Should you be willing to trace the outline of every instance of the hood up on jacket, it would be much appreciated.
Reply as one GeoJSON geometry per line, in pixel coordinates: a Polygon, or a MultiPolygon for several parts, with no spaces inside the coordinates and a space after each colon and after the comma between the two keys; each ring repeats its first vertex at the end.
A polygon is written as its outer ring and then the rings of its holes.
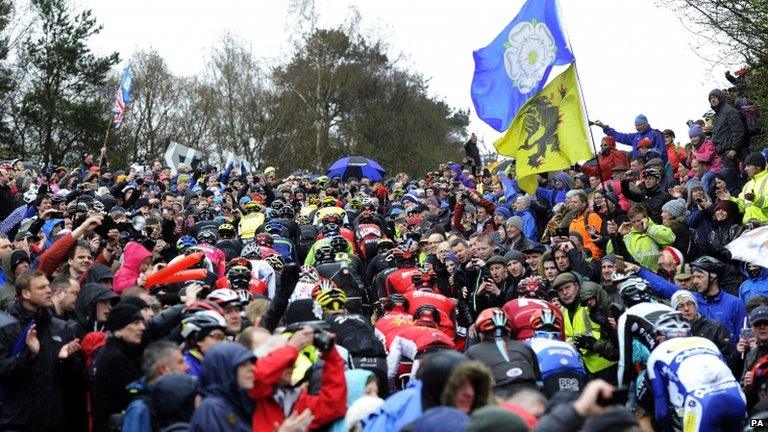
{"type": "Polygon", "coordinates": [[[151,385],[153,408],[156,419],[160,427],[164,427],[174,423],[189,423],[195,409],[195,401],[197,384],[197,380],[185,373],[171,373],[160,378],[158,381],[151,385]]]}
{"type": "Polygon", "coordinates": [[[713,107],[714,111],[719,111],[723,106],[725,103],[725,98],[726,96],[724,91],[720,89],[714,89],[709,93],[708,98],[714,96],[718,99],[719,103],[717,107],[713,107]]]}
{"type": "Polygon", "coordinates": [[[475,390],[475,397],[472,408],[473,410],[478,407],[487,404],[490,397],[492,382],[490,370],[484,365],[477,361],[471,361],[465,354],[453,351],[442,351],[433,354],[427,358],[417,372],[417,378],[423,382],[421,399],[424,412],[433,407],[442,405],[451,406],[459,389],[467,379],[471,382],[475,390]]]}
{"type": "Polygon", "coordinates": [[[87,272],[86,283],[99,283],[104,280],[114,278],[114,271],[109,267],[102,264],[94,264],[87,272]]]}
{"type": "Polygon", "coordinates": [[[238,411],[242,418],[250,419],[254,409],[254,402],[237,384],[237,368],[241,363],[255,360],[255,355],[239,344],[223,342],[217,345],[207,352],[202,362],[199,382],[201,395],[205,398],[210,397],[216,397],[225,401],[238,411]]]}
{"type": "Polygon", "coordinates": [[[75,315],[77,320],[86,331],[93,331],[96,320],[96,306],[97,302],[105,300],[110,300],[114,305],[119,301],[119,297],[114,292],[103,285],[96,283],[86,283],[82,288],[76,299],[75,310],[75,315]]]}
{"type": "Polygon", "coordinates": [[[353,369],[345,372],[345,376],[347,385],[347,406],[350,407],[357,400],[364,395],[365,387],[370,377],[374,376],[373,372],[363,369],[353,369]]]}
{"type": "Polygon", "coordinates": [[[137,275],[140,273],[140,264],[146,259],[152,257],[152,253],[139,243],[135,242],[129,242],[126,246],[123,253],[123,264],[120,270],[126,270],[137,275]]]}
{"type": "MultiPolygon", "coordinates": [[[[573,187],[572,180],[568,174],[564,172],[558,172],[554,177],[554,181],[558,181],[559,180],[560,181],[565,185],[564,190],[569,190],[573,187]]],[[[553,188],[554,186],[554,182],[553,183],[553,188]]]]}
{"type": "Polygon", "coordinates": [[[595,298],[597,302],[596,308],[607,309],[611,303],[608,293],[598,284],[591,281],[583,281],[578,294],[579,302],[582,303],[591,298],[595,298]]]}

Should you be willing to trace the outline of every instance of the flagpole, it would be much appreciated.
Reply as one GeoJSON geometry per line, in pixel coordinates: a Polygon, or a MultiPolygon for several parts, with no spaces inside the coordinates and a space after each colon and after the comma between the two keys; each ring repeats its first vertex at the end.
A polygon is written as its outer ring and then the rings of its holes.
{"type": "Polygon", "coordinates": [[[588,112],[583,90],[580,79],[576,62],[576,58],[572,44],[570,43],[570,39],[567,27],[564,20],[561,19],[560,15],[561,9],[559,0],[555,0],[557,7],[558,19],[562,28],[563,28],[567,42],[574,59],[573,64],[576,77],[577,85],[579,89],[579,96],[581,100],[581,105],[583,109],[585,117],[587,120],[587,128],[589,132],[590,141],[590,146],[594,152],[598,170],[598,177],[604,193],[606,192],[606,188],[604,184],[602,168],[599,161],[599,157],[591,127],[589,123],[590,119],[588,112]]]}
{"type": "Polygon", "coordinates": [[[106,147],[109,133],[113,122],[113,117],[112,119],[111,115],[108,123],[108,127],[106,131],[104,140],[102,148],[103,147],[107,148],[106,147]]]}

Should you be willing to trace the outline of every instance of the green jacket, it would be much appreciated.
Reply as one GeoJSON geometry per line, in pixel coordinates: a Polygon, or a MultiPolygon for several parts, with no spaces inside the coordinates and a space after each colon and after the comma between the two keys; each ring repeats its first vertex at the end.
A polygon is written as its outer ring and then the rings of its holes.
{"type": "Polygon", "coordinates": [[[768,221],[768,170],[763,170],[746,183],[738,197],[732,197],[731,200],[737,204],[740,212],[744,214],[743,221],[745,223],[752,219],[756,219],[762,222],[768,221]],[[756,195],[753,201],[747,201],[744,196],[747,192],[752,192],[756,195]]]}
{"type": "Polygon", "coordinates": [[[648,219],[648,226],[645,232],[640,232],[634,228],[627,234],[622,237],[628,251],[640,266],[649,268],[656,273],[658,267],[658,257],[661,249],[666,246],[671,245],[675,240],[675,235],[669,227],[654,224],[651,219],[648,219]]]}

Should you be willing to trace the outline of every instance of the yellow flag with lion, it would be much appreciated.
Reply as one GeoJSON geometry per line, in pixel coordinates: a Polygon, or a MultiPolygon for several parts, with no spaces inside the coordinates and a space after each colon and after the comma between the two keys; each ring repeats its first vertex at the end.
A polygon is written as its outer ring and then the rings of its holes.
{"type": "Polygon", "coordinates": [[[503,136],[493,144],[500,154],[516,158],[516,169],[518,184],[520,188],[530,194],[535,194],[537,186],[536,174],[564,170],[568,168],[578,161],[592,159],[594,155],[588,133],[581,96],[576,76],[575,64],[571,64],[568,69],[549,82],[539,93],[527,101],[517,113],[512,123],[503,136]]]}

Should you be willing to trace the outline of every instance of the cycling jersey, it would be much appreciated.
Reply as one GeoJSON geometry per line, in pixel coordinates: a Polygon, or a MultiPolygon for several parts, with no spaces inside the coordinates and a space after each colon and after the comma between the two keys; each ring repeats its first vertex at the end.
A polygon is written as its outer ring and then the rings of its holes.
{"type": "Polygon", "coordinates": [[[199,379],[200,374],[201,370],[201,365],[203,358],[202,353],[196,350],[184,350],[183,354],[183,358],[188,367],[187,374],[191,376],[199,379]]]}
{"type": "Polygon", "coordinates": [[[690,337],[669,339],[661,343],[652,351],[647,363],[648,377],[651,383],[655,402],[656,419],[664,425],[669,425],[672,415],[682,419],[682,432],[709,432],[731,430],[741,430],[746,411],[746,398],[715,344],[707,339],[694,336],[690,337]],[[670,405],[676,412],[669,412],[670,405]]]}
{"type": "Polygon", "coordinates": [[[264,224],[265,220],[265,215],[261,213],[249,213],[242,217],[239,223],[239,227],[238,231],[240,234],[241,239],[249,239],[254,238],[256,234],[258,229],[264,224]]]}
{"type": "Polygon", "coordinates": [[[543,338],[531,338],[525,342],[536,354],[541,375],[544,392],[548,396],[560,391],[578,392],[582,390],[586,379],[586,373],[578,350],[568,343],[558,340],[543,338]]]}
{"type": "Polygon", "coordinates": [[[410,326],[400,330],[398,334],[391,343],[387,359],[388,378],[392,379],[396,377],[400,363],[403,357],[413,360],[413,364],[411,370],[411,375],[414,376],[419,366],[419,355],[437,349],[455,349],[454,343],[441,330],[420,326],[410,326]]]}
{"type": "Polygon", "coordinates": [[[196,246],[199,250],[203,251],[206,257],[211,263],[213,267],[213,271],[216,273],[219,278],[226,276],[226,257],[224,252],[214,246],[205,243],[201,243],[196,246]]]}
{"type": "Polygon", "coordinates": [[[404,294],[416,288],[412,279],[414,275],[420,275],[421,271],[415,267],[399,268],[389,269],[379,274],[376,279],[375,284],[378,294],[380,300],[394,293],[404,294]]]}
{"type": "Polygon", "coordinates": [[[455,339],[455,330],[454,319],[457,299],[449,298],[441,294],[426,290],[415,290],[404,293],[404,295],[409,302],[409,312],[412,316],[420,306],[427,305],[433,306],[438,310],[440,318],[440,323],[438,328],[446,334],[451,339],[455,339]]]}
{"type": "Polygon", "coordinates": [[[500,338],[493,340],[486,340],[472,346],[466,351],[466,355],[472,359],[480,361],[490,368],[494,384],[493,389],[495,393],[505,396],[511,391],[520,386],[535,386],[540,377],[540,369],[536,355],[530,347],[518,341],[500,338]]]}
{"type": "Polygon", "coordinates": [[[401,312],[389,312],[375,322],[375,330],[384,338],[387,351],[389,351],[392,342],[402,329],[409,327],[413,325],[413,317],[409,314],[401,312]]]}
{"type": "Polygon", "coordinates": [[[653,327],[660,316],[673,311],[672,307],[659,303],[640,303],[629,308],[620,317],[617,324],[617,329],[619,346],[618,385],[629,385],[637,376],[632,360],[634,356],[633,340],[637,340],[651,352],[655,347],[656,342],[653,336],[653,327]]]}

